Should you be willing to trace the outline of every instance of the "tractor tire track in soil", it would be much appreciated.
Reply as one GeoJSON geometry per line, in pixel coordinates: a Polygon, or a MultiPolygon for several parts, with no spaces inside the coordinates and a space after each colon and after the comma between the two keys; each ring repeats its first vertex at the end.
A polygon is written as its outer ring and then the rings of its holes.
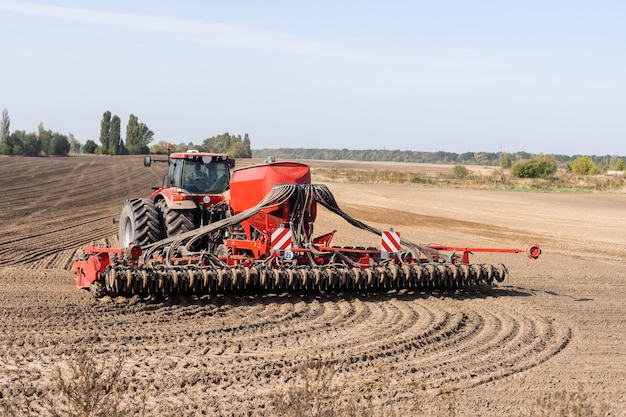
{"type": "MultiPolygon", "coordinates": [[[[395,381],[394,396],[410,403],[417,386],[421,390],[467,389],[529,369],[545,361],[563,349],[571,338],[571,333],[532,309],[514,301],[506,308],[492,300],[499,296],[498,290],[460,294],[428,294],[424,293],[378,294],[228,296],[213,298],[175,298],[165,303],[149,304],[127,301],[121,304],[108,299],[85,306],[52,307],[31,312],[24,308],[3,312],[1,333],[14,336],[4,342],[8,346],[19,346],[23,354],[12,353],[14,363],[25,363],[35,369],[46,369],[58,359],[70,357],[81,344],[93,345],[98,356],[125,355],[127,368],[132,369],[131,385],[155,390],[175,406],[184,408],[203,402],[205,398],[221,398],[234,412],[243,413],[254,408],[254,398],[240,397],[246,392],[268,397],[273,389],[297,377],[297,367],[308,359],[323,358],[337,367],[337,381],[375,381],[382,367],[390,380],[395,381]],[[8,319],[25,316],[25,321],[8,319]]],[[[219,414],[219,407],[209,410],[219,414]]],[[[520,293],[513,298],[529,296],[520,293]]],[[[28,383],[41,384],[40,379],[28,383]]]]}
{"type": "MultiPolygon", "coordinates": [[[[588,322],[572,322],[572,309],[585,309],[581,301],[602,298],[590,288],[585,294],[561,281],[560,261],[547,265],[517,257],[500,259],[525,282],[534,282],[537,289],[516,283],[451,293],[408,291],[386,293],[300,294],[260,294],[189,297],[170,296],[163,300],[104,298],[99,301],[74,287],[71,263],[75,249],[94,242],[117,245],[117,226],[112,223],[126,198],[149,195],[151,185],[159,185],[166,167],[143,168],[140,157],[86,157],[82,158],[3,158],[0,172],[4,178],[22,169],[25,174],[11,183],[7,197],[0,204],[5,231],[0,239],[0,397],[26,401],[45,415],[44,398],[52,386],[56,365],[66,369],[80,349],[87,349],[95,360],[107,364],[120,355],[124,357],[124,377],[128,386],[127,399],[148,398],[147,407],[153,413],[191,415],[272,415],[271,398],[300,383],[300,368],[311,359],[321,359],[336,371],[332,384],[345,388],[340,395],[366,399],[401,415],[418,410],[438,412],[427,405],[443,395],[457,392],[465,405],[455,410],[456,415],[501,415],[511,404],[497,390],[511,391],[510,396],[528,411],[540,393],[545,373],[568,375],[571,357],[584,349],[581,338],[609,317],[596,316],[588,322]],[[33,179],[42,173],[47,179],[39,184],[33,179]],[[560,293],[576,296],[556,298],[560,293]]],[[[367,194],[387,196],[390,188],[397,194],[396,208],[372,205],[374,197],[360,205],[349,197],[363,191],[357,185],[336,185],[338,202],[349,200],[348,211],[380,228],[388,227],[391,219],[409,240],[420,242],[420,236],[436,232],[435,224],[449,224],[441,238],[462,238],[475,231],[477,240],[505,238],[519,246],[527,237],[520,225],[493,224],[487,219],[447,217],[441,213],[429,217],[406,204],[413,192],[434,193],[417,187],[367,187],[367,194]]],[[[351,234],[345,222],[320,214],[316,228],[319,234],[336,228],[350,244],[359,243],[359,233],[351,234]]],[[[606,277],[613,274],[612,254],[620,251],[624,243],[608,247],[606,277]]],[[[616,299],[605,304],[607,313],[617,317],[623,306],[616,299]]],[[[618,385],[600,385],[598,392],[619,393],[618,385]]],[[[624,381],[624,372],[616,371],[610,375],[614,381],[624,381]]],[[[436,206],[438,198],[431,196],[426,201],[436,206]]],[[[554,239],[554,250],[559,250],[560,239],[554,239]]]]}

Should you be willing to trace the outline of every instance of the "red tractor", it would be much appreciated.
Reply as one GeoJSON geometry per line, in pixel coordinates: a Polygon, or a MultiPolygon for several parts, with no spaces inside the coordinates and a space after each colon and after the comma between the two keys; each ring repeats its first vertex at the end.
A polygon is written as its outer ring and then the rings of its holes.
{"type": "MultiPolygon", "coordinates": [[[[156,189],[149,198],[139,198],[126,201],[119,219],[119,241],[121,247],[126,248],[129,244],[134,243],[142,247],[152,244],[166,238],[189,231],[224,218],[228,210],[225,194],[230,186],[230,171],[234,166],[234,160],[225,155],[188,151],[186,152],[169,154],[166,162],[170,164],[162,186],[156,189]]],[[[144,158],[144,165],[149,167],[153,161],[149,155],[144,158]]]]}
{"type": "MultiPolygon", "coordinates": [[[[230,291],[305,290],[346,290],[355,289],[378,290],[409,288],[427,289],[458,288],[503,280],[509,271],[504,265],[470,264],[469,255],[475,252],[498,252],[519,253],[525,250],[506,248],[476,248],[416,244],[402,239],[394,230],[380,231],[342,212],[326,185],[311,184],[310,168],[302,163],[273,161],[232,170],[235,162],[227,156],[189,151],[168,155],[169,170],[162,187],[155,190],[150,198],[127,200],[120,216],[120,248],[89,246],[76,252],[74,267],[78,287],[90,289],[94,295],[140,295],[218,293],[230,291]],[[380,247],[339,247],[331,244],[335,231],[316,236],[312,235],[319,205],[345,219],[352,226],[375,234],[381,238],[380,247]]],[[[525,251],[530,258],[536,258],[542,253],[538,245],[529,245],[525,251]]],[[[153,160],[146,156],[145,165],[149,166],[153,160]]]]}

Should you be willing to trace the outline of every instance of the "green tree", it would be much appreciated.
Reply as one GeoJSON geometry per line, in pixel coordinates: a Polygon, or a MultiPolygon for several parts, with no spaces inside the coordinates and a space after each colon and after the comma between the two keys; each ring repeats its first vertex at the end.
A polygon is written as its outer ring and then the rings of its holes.
{"type": "Polygon", "coordinates": [[[159,154],[163,155],[168,153],[167,144],[167,142],[163,141],[159,141],[159,142],[153,145],[150,149],[150,153],[155,154],[159,154]]]}
{"type": "Polygon", "coordinates": [[[154,133],[143,123],[140,123],[135,115],[131,114],[127,125],[126,136],[126,146],[129,154],[144,154],[149,152],[148,144],[153,140],[154,133]]]}
{"type": "Polygon", "coordinates": [[[8,114],[8,109],[3,109],[2,113],[2,117],[0,123],[0,153],[4,154],[8,154],[8,144],[7,144],[10,133],[10,120],[8,114]]]}
{"type": "Polygon", "coordinates": [[[39,134],[29,133],[24,136],[23,141],[23,146],[22,151],[24,156],[40,156],[43,151],[44,153],[44,146],[39,134]]]}
{"type": "Polygon", "coordinates": [[[126,146],[128,150],[129,154],[139,154],[141,149],[139,143],[139,125],[138,118],[133,114],[131,114],[128,121],[126,131],[126,146]]]}
{"type": "Polygon", "coordinates": [[[252,158],[251,143],[248,133],[244,134],[243,142],[243,146],[245,153],[246,154],[239,157],[249,158],[252,158]]]}
{"type": "Polygon", "coordinates": [[[566,169],[570,172],[580,175],[596,175],[601,173],[601,169],[597,165],[592,159],[591,157],[585,156],[579,156],[576,160],[566,165],[566,169]]]}
{"type": "Polygon", "coordinates": [[[618,158],[615,163],[611,168],[613,170],[623,171],[626,170],[626,165],[623,158],[618,158]]]}
{"type": "Polygon", "coordinates": [[[74,135],[70,132],[68,136],[68,140],[70,145],[70,149],[69,152],[75,154],[81,153],[80,152],[81,144],[75,139],[74,135]]]}
{"type": "Polygon", "coordinates": [[[472,152],[467,152],[463,153],[459,156],[460,162],[472,162],[474,159],[474,153],[472,152]]]}
{"type": "Polygon", "coordinates": [[[83,151],[88,154],[93,154],[98,153],[99,149],[98,145],[92,140],[91,139],[86,141],[84,146],[83,147],[83,151]]]}
{"type": "Polygon", "coordinates": [[[203,144],[200,147],[202,151],[208,152],[226,154],[230,148],[232,140],[233,139],[227,131],[226,133],[209,138],[204,140],[203,144]]]}
{"type": "MultiPolygon", "coordinates": [[[[51,145],[52,137],[52,130],[45,130],[43,123],[39,123],[38,128],[37,136],[41,142],[41,149],[46,155],[50,155],[51,153],[50,149],[51,145]]],[[[31,156],[37,156],[36,154],[31,156]]]]}
{"type": "Polygon", "coordinates": [[[67,136],[56,132],[52,133],[48,151],[47,153],[48,155],[63,156],[67,156],[70,150],[70,143],[67,136]]]}
{"type": "MultiPolygon", "coordinates": [[[[123,153],[122,149],[124,145],[121,138],[121,120],[118,115],[113,115],[110,121],[110,133],[109,138],[110,138],[108,150],[107,154],[113,155],[117,155],[123,153]]],[[[104,143],[103,148],[104,150],[104,143]]]]}
{"type": "Polygon", "coordinates": [[[100,137],[99,139],[102,145],[103,154],[107,154],[110,148],[111,128],[111,111],[107,111],[103,113],[103,118],[101,122],[100,137]]]}
{"type": "Polygon", "coordinates": [[[485,153],[481,153],[476,153],[474,154],[474,158],[475,162],[482,165],[483,164],[485,164],[485,153]]]}
{"type": "Polygon", "coordinates": [[[227,154],[235,158],[242,158],[246,157],[247,153],[247,152],[243,143],[244,142],[236,142],[231,145],[231,146],[228,151],[227,154]]]}
{"type": "Polygon", "coordinates": [[[512,167],[512,160],[511,155],[505,152],[502,152],[500,156],[500,167],[503,169],[507,169],[512,167]]]}
{"type": "MultiPolygon", "coordinates": [[[[44,128],[43,123],[39,123],[37,137],[41,145],[39,151],[45,153],[46,155],[65,156],[69,153],[70,148],[70,144],[67,136],[44,128]]],[[[25,152],[32,156],[37,156],[37,154],[32,153],[37,149],[37,145],[28,143],[28,137],[25,148],[25,152]]]]}
{"type": "Polygon", "coordinates": [[[6,151],[8,155],[24,155],[24,145],[26,141],[26,132],[24,131],[16,130],[8,136],[7,141],[6,151]]]}
{"type": "Polygon", "coordinates": [[[205,152],[209,152],[223,154],[227,154],[233,157],[243,158],[252,156],[249,134],[245,134],[243,140],[241,136],[234,136],[226,132],[224,134],[205,139],[202,145],[199,146],[199,149],[205,152]]]}
{"type": "Polygon", "coordinates": [[[39,123],[37,133],[27,133],[19,130],[14,132],[7,137],[5,145],[5,152],[9,155],[40,156],[43,154],[48,155],[65,156],[69,153],[70,147],[70,142],[65,135],[45,129],[42,123],[39,123]]]}

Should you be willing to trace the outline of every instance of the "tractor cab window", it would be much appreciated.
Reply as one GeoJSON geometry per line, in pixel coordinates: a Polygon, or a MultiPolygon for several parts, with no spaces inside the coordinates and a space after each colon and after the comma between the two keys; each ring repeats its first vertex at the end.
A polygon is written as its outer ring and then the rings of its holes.
{"type": "Polygon", "coordinates": [[[181,182],[182,175],[183,161],[181,160],[175,159],[171,161],[168,172],[168,187],[182,187],[182,180],[181,182]]]}
{"type": "Polygon", "coordinates": [[[184,173],[184,188],[193,193],[200,193],[217,194],[222,193],[228,189],[230,173],[227,161],[211,161],[207,163],[200,159],[185,160],[184,173]]]}

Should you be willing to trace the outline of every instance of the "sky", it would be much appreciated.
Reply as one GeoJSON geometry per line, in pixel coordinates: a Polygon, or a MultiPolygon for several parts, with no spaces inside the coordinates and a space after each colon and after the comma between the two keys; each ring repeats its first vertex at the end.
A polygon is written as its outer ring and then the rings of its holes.
{"type": "Polygon", "coordinates": [[[573,155],[626,155],[626,0],[398,1],[237,1],[141,1],[0,1],[0,109],[8,109],[11,130],[36,131],[39,124],[53,131],[73,135],[78,141],[97,140],[104,111],[121,117],[123,138],[130,113],[154,131],[154,141],[200,144],[207,138],[227,132],[233,135],[249,135],[253,149],[270,148],[396,149],[435,152],[519,152],[573,155]]]}

